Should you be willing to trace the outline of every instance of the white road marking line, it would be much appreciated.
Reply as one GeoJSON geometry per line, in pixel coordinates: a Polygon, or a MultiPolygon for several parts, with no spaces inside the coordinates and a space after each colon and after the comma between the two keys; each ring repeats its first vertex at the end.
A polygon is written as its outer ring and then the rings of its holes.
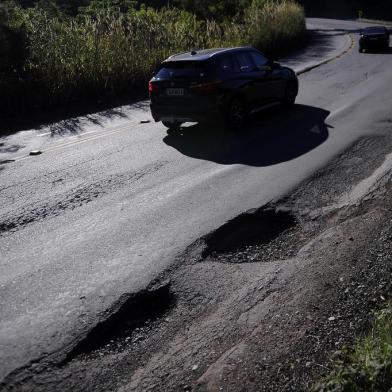
{"type": "MultiPolygon", "coordinates": [[[[71,141],[67,142],[42,150],[43,153],[48,152],[54,151],[60,149],[70,146],[86,142],[95,140],[121,132],[127,130],[130,125],[137,126],[143,126],[144,124],[133,123],[129,123],[118,127],[119,128],[113,128],[110,130],[94,136],[79,140],[71,141]]],[[[32,158],[28,155],[22,156],[14,158],[15,161],[26,160],[24,159],[32,158]]],[[[89,133],[96,133],[94,130],[89,133]]]]}

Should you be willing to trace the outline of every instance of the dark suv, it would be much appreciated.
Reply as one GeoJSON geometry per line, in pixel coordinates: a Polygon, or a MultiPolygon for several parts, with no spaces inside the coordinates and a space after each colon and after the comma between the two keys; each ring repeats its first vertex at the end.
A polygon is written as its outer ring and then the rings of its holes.
{"type": "Polygon", "coordinates": [[[390,34],[388,29],[383,26],[375,26],[373,27],[369,27],[365,28],[360,31],[359,46],[359,52],[363,52],[364,50],[375,49],[379,49],[388,51],[389,49],[390,34]]]}
{"type": "Polygon", "coordinates": [[[259,51],[251,47],[241,47],[239,48],[213,49],[188,52],[172,56],[163,62],[156,74],[149,82],[150,105],[152,114],[155,121],[161,121],[169,128],[175,128],[186,122],[210,122],[223,119],[230,127],[238,128],[242,125],[247,115],[278,103],[290,106],[294,104],[298,91],[298,80],[294,71],[269,60],[259,51]]]}

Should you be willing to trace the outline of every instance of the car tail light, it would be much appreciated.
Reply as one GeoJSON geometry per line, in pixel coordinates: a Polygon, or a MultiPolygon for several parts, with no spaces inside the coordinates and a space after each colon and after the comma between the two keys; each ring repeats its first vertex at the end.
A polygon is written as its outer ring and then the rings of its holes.
{"type": "Polygon", "coordinates": [[[148,87],[149,93],[155,93],[159,91],[159,88],[157,84],[151,81],[149,81],[149,83],[148,87]]]}
{"type": "Polygon", "coordinates": [[[196,92],[207,93],[216,91],[221,84],[222,84],[222,81],[218,80],[220,81],[214,81],[202,83],[192,86],[191,87],[192,90],[196,92]]]}

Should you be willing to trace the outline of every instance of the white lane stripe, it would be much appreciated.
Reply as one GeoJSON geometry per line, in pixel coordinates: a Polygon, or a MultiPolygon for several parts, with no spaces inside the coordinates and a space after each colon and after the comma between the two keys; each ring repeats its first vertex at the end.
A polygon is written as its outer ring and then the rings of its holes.
{"type": "MultiPolygon", "coordinates": [[[[54,145],[46,149],[41,149],[42,153],[47,152],[55,151],[56,150],[65,148],[69,146],[75,145],[99,139],[108,136],[128,130],[129,125],[137,126],[137,125],[141,126],[144,124],[129,123],[131,124],[125,124],[116,128],[112,128],[111,131],[102,132],[95,136],[90,137],[83,139],[72,141],[70,141],[56,145],[54,145]]],[[[19,161],[27,159],[32,157],[29,155],[22,155],[24,156],[15,157],[14,160],[19,161]]],[[[92,131],[89,133],[97,133],[92,131]]]]}

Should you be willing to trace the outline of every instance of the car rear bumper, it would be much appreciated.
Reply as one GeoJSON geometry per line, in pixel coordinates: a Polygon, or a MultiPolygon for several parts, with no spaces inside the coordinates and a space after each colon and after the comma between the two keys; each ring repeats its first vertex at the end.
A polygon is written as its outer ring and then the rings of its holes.
{"type": "Polygon", "coordinates": [[[389,47],[389,39],[383,38],[379,38],[375,39],[360,39],[359,44],[361,48],[380,47],[386,46],[388,45],[389,47]]]}
{"type": "Polygon", "coordinates": [[[182,107],[173,105],[162,105],[150,102],[150,106],[151,112],[153,118],[156,122],[160,121],[177,122],[208,122],[221,119],[222,112],[219,106],[204,107],[182,107]]]}

